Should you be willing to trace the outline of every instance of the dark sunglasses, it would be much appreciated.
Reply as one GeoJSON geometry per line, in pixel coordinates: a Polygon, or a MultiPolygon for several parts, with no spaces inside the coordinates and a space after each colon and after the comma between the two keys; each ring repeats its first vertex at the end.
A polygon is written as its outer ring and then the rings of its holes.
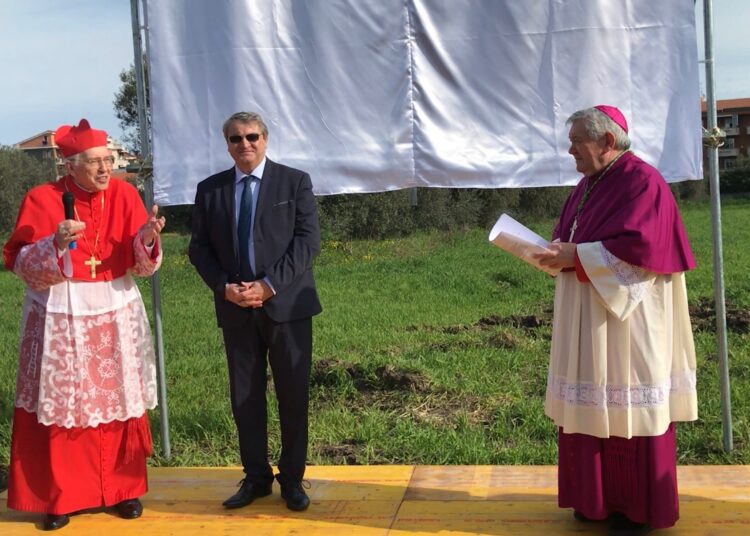
{"type": "Polygon", "coordinates": [[[228,137],[229,141],[234,144],[242,143],[243,138],[250,142],[257,142],[260,137],[260,133],[251,133],[244,136],[238,135],[233,135],[228,137]]]}

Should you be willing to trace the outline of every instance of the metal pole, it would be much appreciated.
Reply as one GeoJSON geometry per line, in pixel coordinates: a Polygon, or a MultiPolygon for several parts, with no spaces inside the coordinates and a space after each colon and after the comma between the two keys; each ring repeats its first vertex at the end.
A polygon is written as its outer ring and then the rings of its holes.
{"type": "Polygon", "coordinates": [[[418,206],[418,192],[416,187],[409,189],[409,198],[411,206],[414,207],[418,206]]]}
{"type": "MultiPolygon", "coordinates": [[[[142,171],[145,175],[145,190],[146,204],[149,211],[153,203],[153,179],[151,162],[150,127],[146,112],[146,93],[144,76],[143,55],[138,0],[131,0],[131,15],[134,49],[134,67],[136,80],[142,171]]],[[[167,460],[171,457],[171,447],[169,431],[169,422],[166,389],[165,367],[163,341],[163,334],[161,314],[160,285],[159,273],[155,272],[151,277],[152,307],[154,322],[154,335],[156,348],[158,391],[161,431],[162,453],[167,460]]],[[[145,18],[145,0],[143,0],[143,10],[145,18]]]]}
{"type": "Polygon", "coordinates": [[[723,274],[723,254],[721,228],[721,210],[718,165],[718,147],[723,144],[722,133],[717,127],[717,114],[715,94],[712,26],[712,0],[704,0],[704,20],[707,121],[708,133],[704,137],[704,145],[708,153],[713,239],[714,287],[720,380],[723,432],[723,445],[726,452],[733,450],[730,385],[729,376],[724,279],[723,274]]]}

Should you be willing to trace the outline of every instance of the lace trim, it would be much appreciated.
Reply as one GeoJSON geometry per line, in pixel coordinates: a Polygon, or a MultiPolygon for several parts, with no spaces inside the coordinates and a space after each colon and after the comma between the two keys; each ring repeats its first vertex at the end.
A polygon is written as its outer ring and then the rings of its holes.
{"type": "Polygon", "coordinates": [[[132,301],[124,307],[100,314],[79,316],[63,313],[49,313],[42,304],[26,299],[16,389],[15,406],[36,414],[39,423],[64,427],[91,427],[116,420],[122,421],[143,415],[144,411],[156,407],[157,395],[154,352],[145,310],[140,299],[132,301]]]}
{"type": "Polygon", "coordinates": [[[136,275],[146,277],[153,275],[157,271],[161,264],[162,260],[162,250],[160,246],[160,239],[158,236],[153,247],[158,249],[158,255],[154,260],[147,250],[141,238],[140,233],[136,233],[133,242],[135,264],[131,268],[131,272],[136,275]]]}
{"type": "Polygon", "coordinates": [[[673,375],[668,381],[661,384],[649,385],[611,385],[601,386],[590,384],[568,383],[565,379],[549,374],[547,391],[549,395],[570,405],[604,408],[655,408],[668,403],[670,394],[682,394],[696,391],[696,371],[684,371],[673,375]]]}
{"type": "Polygon", "coordinates": [[[600,243],[600,252],[605,265],[610,269],[619,283],[626,287],[630,300],[637,302],[643,298],[650,285],[651,273],[643,268],[630,264],[618,258],[606,249],[602,243],[600,243]]]}
{"type": "Polygon", "coordinates": [[[37,291],[41,291],[65,280],[65,276],[61,271],[58,263],[57,250],[53,242],[54,235],[51,235],[32,244],[26,245],[20,250],[14,266],[14,271],[18,277],[22,279],[27,286],[37,291]]]}

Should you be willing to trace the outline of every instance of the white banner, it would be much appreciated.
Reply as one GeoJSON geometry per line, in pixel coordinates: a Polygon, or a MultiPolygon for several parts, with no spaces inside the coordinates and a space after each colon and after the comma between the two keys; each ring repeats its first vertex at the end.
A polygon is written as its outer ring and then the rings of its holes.
{"type": "Polygon", "coordinates": [[[221,133],[222,122],[235,111],[256,111],[263,116],[269,128],[268,157],[311,173],[316,194],[387,191],[413,186],[491,188],[572,185],[580,178],[570,157],[565,120],[573,111],[598,104],[619,106],[629,122],[634,151],[673,181],[702,178],[700,100],[693,0],[211,0],[159,0],[146,3],[147,10],[156,202],[162,205],[191,204],[198,181],[233,165],[221,133]]]}

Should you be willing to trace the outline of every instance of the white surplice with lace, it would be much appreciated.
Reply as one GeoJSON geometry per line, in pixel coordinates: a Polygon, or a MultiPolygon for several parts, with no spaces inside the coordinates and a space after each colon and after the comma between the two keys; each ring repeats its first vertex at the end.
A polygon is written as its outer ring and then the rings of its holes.
{"type": "Polygon", "coordinates": [[[581,433],[602,438],[611,437],[656,436],[664,433],[670,422],[697,420],[696,365],[684,273],[655,274],[624,262],[607,251],[600,242],[577,244],[578,257],[591,282],[580,283],[574,271],[559,273],[556,284],[552,344],[544,412],[566,433],[581,433]]]}
{"type": "Polygon", "coordinates": [[[134,238],[135,264],[125,275],[114,280],[89,282],[67,279],[65,274],[70,274],[70,254],[66,251],[62,257],[64,268],[60,270],[56,249],[51,236],[21,249],[13,270],[27,285],[22,314],[20,352],[15,405],[37,415],[38,423],[65,427],[92,427],[117,420],[123,421],[140,416],[157,405],[155,357],[146,311],[139,291],[131,274],[148,277],[157,270],[161,262],[161,255],[151,260],[138,235],[134,238]]]}

